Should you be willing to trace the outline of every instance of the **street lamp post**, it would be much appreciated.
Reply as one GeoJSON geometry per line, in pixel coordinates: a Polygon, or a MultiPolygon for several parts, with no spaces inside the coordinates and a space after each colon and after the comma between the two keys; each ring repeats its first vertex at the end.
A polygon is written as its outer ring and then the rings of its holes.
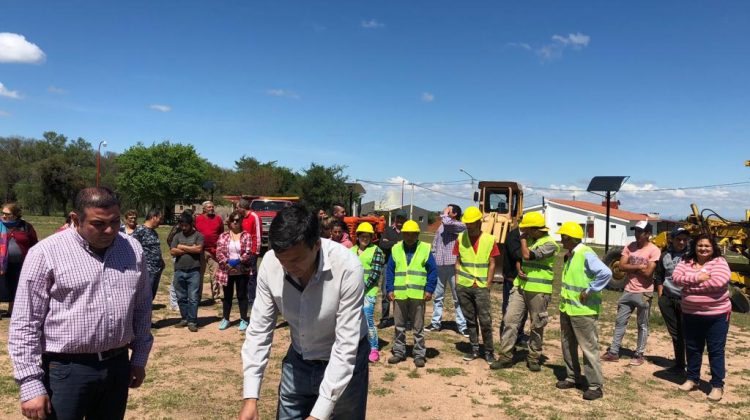
{"type": "MultiPolygon", "coordinates": [[[[474,187],[474,182],[477,179],[465,170],[463,168],[459,168],[459,171],[467,175],[471,178],[471,182],[472,190],[474,187]]],[[[475,198],[474,201],[476,202],[477,199],[475,198]]],[[[476,192],[474,195],[476,196],[476,192]]]]}
{"type": "Polygon", "coordinates": [[[97,153],[97,158],[96,179],[96,187],[100,187],[100,178],[101,158],[101,150],[102,146],[106,147],[107,146],[107,142],[103,140],[99,142],[97,153]]]}

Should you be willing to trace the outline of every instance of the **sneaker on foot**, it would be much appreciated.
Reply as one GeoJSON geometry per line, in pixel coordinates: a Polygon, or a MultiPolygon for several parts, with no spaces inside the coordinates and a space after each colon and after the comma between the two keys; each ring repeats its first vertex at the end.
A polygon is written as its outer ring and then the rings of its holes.
{"type": "Polygon", "coordinates": [[[376,362],[379,360],[379,351],[376,349],[372,349],[368,357],[369,362],[375,363],[376,362]]]}
{"type": "Polygon", "coordinates": [[[527,367],[530,371],[534,372],[538,372],[542,369],[541,368],[539,361],[536,359],[527,359],[527,367]]]}
{"type": "Polygon", "coordinates": [[[183,328],[187,326],[188,324],[188,323],[185,319],[181,320],[176,324],[175,323],[174,328],[183,328]]]}
{"type": "Polygon", "coordinates": [[[494,370],[499,369],[510,368],[514,365],[513,364],[512,358],[509,357],[505,355],[502,354],[498,356],[497,360],[490,365],[490,368],[494,370]]]}
{"type": "Polygon", "coordinates": [[[619,355],[607,351],[602,355],[600,359],[603,361],[608,362],[615,362],[619,361],[619,355]]]}
{"type": "Polygon", "coordinates": [[[219,330],[226,330],[229,326],[229,320],[227,319],[222,319],[218,327],[219,330]]]}
{"type": "Polygon", "coordinates": [[[393,355],[387,360],[389,364],[396,364],[401,362],[405,360],[405,358],[401,356],[395,355],[393,355]]]}
{"type": "Polygon", "coordinates": [[[598,388],[594,389],[589,389],[583,392],[583,399],[586,400],[595,400],[603,397],[603,392],[601,388],[598,388]]]}
{"type": "Polygon", "coordinates": [[[239,325],[238,329],[240,332],[244,332],[248,327],[248,322],[244,320],[241,320],[239,325]]]}
{"type": "Polygon", "coordinates": [[[421,368],[425,366],[425,359],[420,357],[414,359],[414,364],[417,368],[421,368]]]}
{"type": "Polygon", "coordinates": [[[716,402],[720,401],[722,399],[723,395],[723,388],[719,387],[712,387],[710,392],[707,397],[709,401],[716,402]]]}
{"type": "Polygon", "coordinates": [[[424,331],[428,332],[439,331],[442,329],[438,326],[434,326],[433,324],[430,324],[424,327],[424,331]]]}
{"type": "Polygon", "coordinates": [[[478,350],[472,350],[471,352],[467,353],[464,354],[463,359],[465,361],[471,361],[476,359],[480,357],[478,350]]]}
{"type": "Polygon", "coordinates": [[[571,381],[565,380],[560,380],[555,385],[557,389],[571,389],[576,388],[576,383],[571,381]]]}
{"type": "Polygon", "coordinates": [[[698,384],[692,380],[688,379],[683,384],[679,386],[679,390],[683,391],[688,392],[698,389],[698,384]]]}
{"type": "Polygon", "coordinates": [[[493,352],[486,352],[484,357],[486,362],[490,365],[496,361],[496,359],[493,352]]]}
{"type": "Polygon", "coordinates": [[[461,335],[462,335],[467,338],[469,338],[469,332],[467,328],[465,328],[461,331],[461,335]]]}
{"type": "Polygon", "coordinates": [[[198,327],[197,324],[193,323],[189,323],[188,325],[187,323],[187,327],[190,332],[196,332],[198,331],[198,327]]]}

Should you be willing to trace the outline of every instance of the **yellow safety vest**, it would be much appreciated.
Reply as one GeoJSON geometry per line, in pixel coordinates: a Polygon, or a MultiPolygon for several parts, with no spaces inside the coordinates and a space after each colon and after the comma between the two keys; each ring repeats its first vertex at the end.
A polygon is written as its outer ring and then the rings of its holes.
{"type": "Polygon", "coordinates": [[[393,246],[391,255],[395,264],[394,289],[395,299],[399,300],[412,299],[424,299],[424,291],[427,281],[427,273],[426,264],[429,258],[431,247],[429,244],[419,241],[410,262],[408,264],[402,240],[393,246]]]}
{"type": "Polygon", "coordinates": [[[516,277],[513,284],[525,291],[541,293],[552,294],[553,290],[554,268],[555,258],[558,251],[559,253],[559,246],[551,236],[547,235],[532,242],[528,249],[533,250],[549,242],[553,243],[556,249],[555,253],[548,257],[539,260],[523,261],[522,264],[523,269],[527,276],[527,279],[516,277]]]}
{"type": "Polygon", "coordinates": [[[602,298],[601,292],[595,292],[590,294],[585,303],[580,302],[580,293],[588,289],[590,284],[596,277],[590,276],[586,273],[585,264],[585,253],[594,251],[587,246],[580,245],[573,255],[565,264],[563,270],[561,294],[560,295],[560,312],[566,313],[570,316],[576,316],[597,315],[600,313],[602,298]]]}
{"type": "MultiPolygon", "coordinates": [[[[355,245],[351,250],[355,255],[357,255],[364,268],[364,280],[366,284],[369,276],[371,275],[372,271],[371,263],[376,251],[377,245],[371,244],[360,254],[358,254],[359,247],[355,245]]],[[[377,285],[366,292],[366,296],[376,296],[378,291],[378,287],[377,285]]]]}
{"type": "Polygon", "coordinates": [[[463,231],[458,238],[460,261],[457,282],[460,285],[466,287],[472,287],[476,284],[477,287],[486,288],[490,256],[495,243],[493,235],[485,233],[481,233],[479,240],[478,250],[475,252],[467,231],[463,231]]]}

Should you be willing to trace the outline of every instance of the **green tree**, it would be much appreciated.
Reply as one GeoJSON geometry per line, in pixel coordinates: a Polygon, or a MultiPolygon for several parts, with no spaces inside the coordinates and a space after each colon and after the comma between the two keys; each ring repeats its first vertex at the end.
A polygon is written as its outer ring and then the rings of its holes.
{"type": "Polygon", "coordinates": [[[347,184],[347,176],[343,174],[345,167],[337,165],[328,167],[314,163],[311,163],[310,167],[304,170],[299,177],[296,188],[305,204],[311,210],[320,208],[329,209],[334,203],[346,201],[349,191],[347,184]]]}
{"type": "Polygon", "coordinates": [[[167,215],[172,214],[174,203],[179,202],[191,202],[205,192],[202,187],[207,178],[207,173],[209,166],[205,159],[199,156],[192,145],[173,144],[167,141],[146,147],[141,142],[128,149],[117,158],[118,173],[116,178],[118,191],[122,193],[131,203],[134,207],[142,209],[152,206],[159,206],[164,209],[167,215]]]}

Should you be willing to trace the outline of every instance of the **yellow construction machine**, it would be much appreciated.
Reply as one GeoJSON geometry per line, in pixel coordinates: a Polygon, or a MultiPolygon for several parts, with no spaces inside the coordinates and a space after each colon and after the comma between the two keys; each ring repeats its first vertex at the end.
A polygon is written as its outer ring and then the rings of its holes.
{"type": "Polygon", "coordinates": [[[474,200],[483,214],[482,225],[482,231],[493,235],[496,241],[500,244],[504,243],[508,232],[517,226],[519,221],[523,214],[523,192],[522,187],[518,182],[500,181],[480,181],[478,185],[479,191],[474,193],[474,200]]]}

